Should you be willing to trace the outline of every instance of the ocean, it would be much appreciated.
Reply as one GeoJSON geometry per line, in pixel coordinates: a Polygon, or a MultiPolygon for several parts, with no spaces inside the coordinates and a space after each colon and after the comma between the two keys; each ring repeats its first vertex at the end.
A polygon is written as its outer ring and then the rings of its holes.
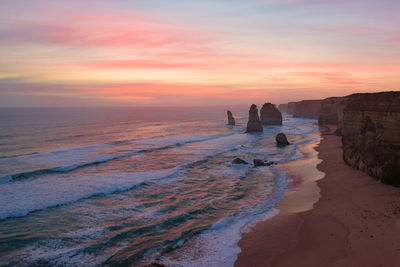
{"type": "Polygon", "coordinates": [[[233,266],[240,249],[237,245],[242,233],[258,221],[267,219],[280,212],[273,207],[282,199],[289,181],[284,172],[278,170],[276,165],[255,168],[251,165],[235,165],[230,162],[238,156],[250,162],[257,157],[281,164],[303,158],[299,148],[315,139],[319,133],[316,120],[294,118],[284,113],[283,126],[264,126],[264,133],[245,134],[249,108],[231,108],[238,125],[227,126],[226,108],[160,108],[138,107],[131,108],[0,108],[0,266],[135,266],[148,263],[157,263],[172,266],[233,266]],[[275,134],[284,131],[292,145],[276,147],[275,134]]]}

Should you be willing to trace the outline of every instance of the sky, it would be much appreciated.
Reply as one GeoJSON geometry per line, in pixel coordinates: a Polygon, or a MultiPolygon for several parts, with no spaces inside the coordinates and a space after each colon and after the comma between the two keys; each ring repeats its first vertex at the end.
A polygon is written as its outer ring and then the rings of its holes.
{"type": "Polygon", "coordinates": [[[0,107],[97,106],[190,106],[235,105],[269,102],[276,104],[306,99],[320,99],[332,96],[341,96],[359,92],[398,91],[400,86],[400,1],[396,0],[170,0],[88,0],[84,1],[44,0],[0,0],[0,107]]]}

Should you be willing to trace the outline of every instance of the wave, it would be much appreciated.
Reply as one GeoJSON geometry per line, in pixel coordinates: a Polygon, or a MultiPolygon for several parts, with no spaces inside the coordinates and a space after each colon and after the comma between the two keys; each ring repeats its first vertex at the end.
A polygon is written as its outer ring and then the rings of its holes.
{"type": "Polygon", "coordinates": [[[0,159],[15,158],[23,156],[36,155],[40,153],[37,152],[30,152],[32,153],[21,154],[6,156],[0,156],[0,159]]]}
{"type": "Polygon", "coordinates": [[[71,204],[81,200],[115,193],[122,192],[149,185],[153,181],[168,178],[172,176],[176,173],[176,168],[163,170],[132,173],[120,173],[116,175],[87,176],[71,175],[63,177],[52,182],[43,177],[34,180],[30,180],[22,182],[0,184],[0,190],[2,193],[0,196],[0,220],[12,217],[22,217],[32,212],[65,205],[71,204]]]}
{"type": "MultiPolygon", "coordinates": [[[[189,144],[207,141],[230,136],[235,133],[224,134],[214,135],[202,137],[197,137],[194,140],[193,137],[185,137],[177,139],[142,140],[139,143],[154,144],[171,143],[166,145],[162,146],[139,150],[131,153],[127,153],[116,155],[104,155],[96,156],[95,160],[74,164],[40,169],[12,174],[0,177],[0,184],[2,183],[24,179],[30,178],[42,175],[45,175],[57,173],[67,173],[75,170],[81,168],[97,165],[108,162],[123,158],[132,157],[141,154],[146,153],[150,153],[154,152],[183,146],[189,144]]],[[[63,154],[67,154],[71,151],[75,149],[81,149],[97,147],[102,145],[94,145],[94,146],[75,148],[68,150],[58,150],[45,153],[48,154],[58,154],[61,158],[63,154]]],[[[28,155],[35,155],[39,157],[44,154],[38,155],[37,153],[27,154],[28,155]]],[[[96,152],[99,149],[95,149],[96,152]]]]}
{"type": "Polygon", "coordinates": [[[125,157],[130,157],[134,155],[134,153],[126,153],[126,154],[115,156],[100,160],[97,160],[80,164],[76,164],[67,166],[58,166],[60,167],[42,169],[31,171],[18,173],[16,174],[0,177],[0,184],[5,182],[18,180],[30,178],[36,176],[49,174],[60,173],[67,173],[77,169],[80,168],[97,165],[103,163],[118,159],[125,157]]]}
{"type": "MultiPolygon", "coordinates": [[[[12,183],[4,182],[0,184],[0,192],[5,192],[0,198],[0,220],[12,217],[22,217],[32,212],[69,204],[74,203],[81,200],[103,195],[126,191],[146,185],[150,182],[156,182],[167,179],[181,177],[188,170],[198,165],[206,164],[211,156],[206,154],[206,156],[192,161],[181,166],[168,169],[144,172],[126,173],[120,173],[113,175],[85,176],[79,175],[63,175],[57,179],[50,177],[51,181],[45,176],[40,176],[36,179],[16,180],[12,183]]],[[[51,171],[56,172],[64,172],[64,174],[70,171],[70,168],[65,168],[51,171]]],[[[47,175],[52,172],[46,170],[47,175]]]]}
{"type": "MultiPolygon", "coordinates": [[[[276,204],[282,200],[285,191],[287,187],[287,179],[283,172],[281,172],[274,168],[270,168],[276,178],[274,182],[273,190],[269,196],[264,200],[256,204],[254,208],[242,210],[220,220],[201,232],[195,236],[191,236],[190,244],[190,248],[195,248],[189,250],[179,251],[179,256],[173,254],[160,256],[159,263],[169,266],[234,266],[237,256],[241,252],[237,244],[241,238],[242,234],[246,232],[258,222],[269,219],[278,214],[279,210],[275,209],[276,204]],[[198,251],[202,251],[200,256],[198,251]]],[[[180,237],[175,240],[173,249],[184,245],[188,238],[180,237]]],[[[149,255],[145,261],[154,262],[153,255],[149,255]]]]}

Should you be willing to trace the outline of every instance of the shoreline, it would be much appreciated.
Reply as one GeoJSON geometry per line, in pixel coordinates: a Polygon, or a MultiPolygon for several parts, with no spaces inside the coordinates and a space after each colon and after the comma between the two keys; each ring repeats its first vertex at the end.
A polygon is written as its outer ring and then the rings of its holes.
{"type": "Polygon", "coordinates": [[[292,180],[283,200],[276,207],[281,213],[268,220],[260,222],[244,233],[238,245],[241,249],[234,266],[324,266],[328,265],[339,266],[400,266],[400,189],[382,184],[371,177],[346,165],[343,161],[340,137],[333,135],[334,127],[322,133],[319,144],[305,147],[306,158],[297,162],[296,161],[280,166],[292,180]],[[314,172],[311,168],[314,163],[314,172]]]}

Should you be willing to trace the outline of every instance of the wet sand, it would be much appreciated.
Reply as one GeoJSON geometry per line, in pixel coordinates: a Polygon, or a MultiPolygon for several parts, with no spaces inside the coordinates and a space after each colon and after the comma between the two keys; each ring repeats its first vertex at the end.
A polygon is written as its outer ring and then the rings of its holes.
{"type": "Polygon", "coordinates": [[[293,179],[283,201],[276,206],[281,212],[271,219],[259,223],[242,236],[238,246],[242,249],[234,266],[367,266],[400,266],[400,188],[384,185],[363,173],[353,169],[345,164],[342,159],[341,139],[328,131],[322,135],[322,140],[302,148],[302,152],[306,155],[306,159],[279,166],[287,172],[287,176],[293,179]]]}

